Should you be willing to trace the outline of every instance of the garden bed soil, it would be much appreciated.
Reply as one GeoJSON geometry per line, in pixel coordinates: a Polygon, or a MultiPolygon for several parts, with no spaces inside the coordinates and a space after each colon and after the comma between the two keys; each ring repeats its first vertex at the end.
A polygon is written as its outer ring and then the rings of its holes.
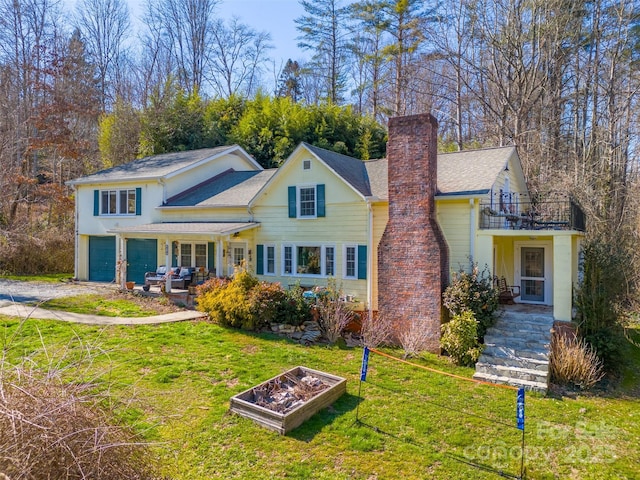
{"type": "Polygon", "coordinates": [[[297,427],[316,413],[332,404],[346,392],[346,379],[304,367],[298,366],[259,385],[232,397],[230,401],[230,411],[251,419],[257,423],[269,429],[285,434],[297,427]]]}

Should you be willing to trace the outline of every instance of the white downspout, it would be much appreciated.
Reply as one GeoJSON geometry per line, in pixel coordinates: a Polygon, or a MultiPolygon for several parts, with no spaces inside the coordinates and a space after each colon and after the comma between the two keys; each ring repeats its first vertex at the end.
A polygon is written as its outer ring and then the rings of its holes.
{"type": "Polygon", "coordinates": [[[476,216],[475,199],[471,198],[469,199],[470,211],[470,234],[469,242],[470,248],[470,255],[472,262],[475,260],[475,251],[476,235],[477,223],[476,216]]]}

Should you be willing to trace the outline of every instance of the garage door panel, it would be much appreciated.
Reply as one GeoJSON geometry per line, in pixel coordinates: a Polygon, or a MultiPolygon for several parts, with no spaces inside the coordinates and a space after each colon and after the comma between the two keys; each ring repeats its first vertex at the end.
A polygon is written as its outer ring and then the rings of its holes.
{"type": "Polygon", "coordinates": [[[89,280],[99,282],[113,282],[115,279],[116,255],[116,243],[115,236],[91,236],[89,239],[89,280]]]}
{"type": "Polygon", "coordinates": [[[127,281],[132,281],[138,284],[144,284],[144,276],[146,272],[157,270],[157,239],[127,239],[127,281]]]}

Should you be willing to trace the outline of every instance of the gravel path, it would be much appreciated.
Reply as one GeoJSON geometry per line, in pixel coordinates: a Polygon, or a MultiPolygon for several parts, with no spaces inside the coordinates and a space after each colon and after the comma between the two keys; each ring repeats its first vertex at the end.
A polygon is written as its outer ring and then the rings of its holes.
{"type": "Polygon", "coordinates": [[[36,302],[45,301],[54,298],[84,294],[101,293],[117,289],[116,285],[112,284],[103,284],[83,282],[66,283],[66,282],[53,283],[45,282],[26,282],[14,280],[0,279],[0,306],[8,305],[14,302],[36,302]]]}

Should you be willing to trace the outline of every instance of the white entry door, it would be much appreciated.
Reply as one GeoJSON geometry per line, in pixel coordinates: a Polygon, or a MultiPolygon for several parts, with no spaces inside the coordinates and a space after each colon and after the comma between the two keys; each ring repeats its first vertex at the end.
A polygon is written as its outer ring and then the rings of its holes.
{"type": "Polygon", "coordinates": [[[245,264],[246,256],[246,245],[243,243],[231,243],[229,246],[230,257],[228,267],[228,276],[233,276],[235,269],[245,264]]]}
{"type": "Polygon", "coordinates": [[[515,259],[516,271],[515,280],[517,285],[520,285],[520,296],[517,301],[525,303],[552,305],[552,278],[551,249],[550,244],[542,243],[533,244],[518,243],[515,249],[515,259]]]}

